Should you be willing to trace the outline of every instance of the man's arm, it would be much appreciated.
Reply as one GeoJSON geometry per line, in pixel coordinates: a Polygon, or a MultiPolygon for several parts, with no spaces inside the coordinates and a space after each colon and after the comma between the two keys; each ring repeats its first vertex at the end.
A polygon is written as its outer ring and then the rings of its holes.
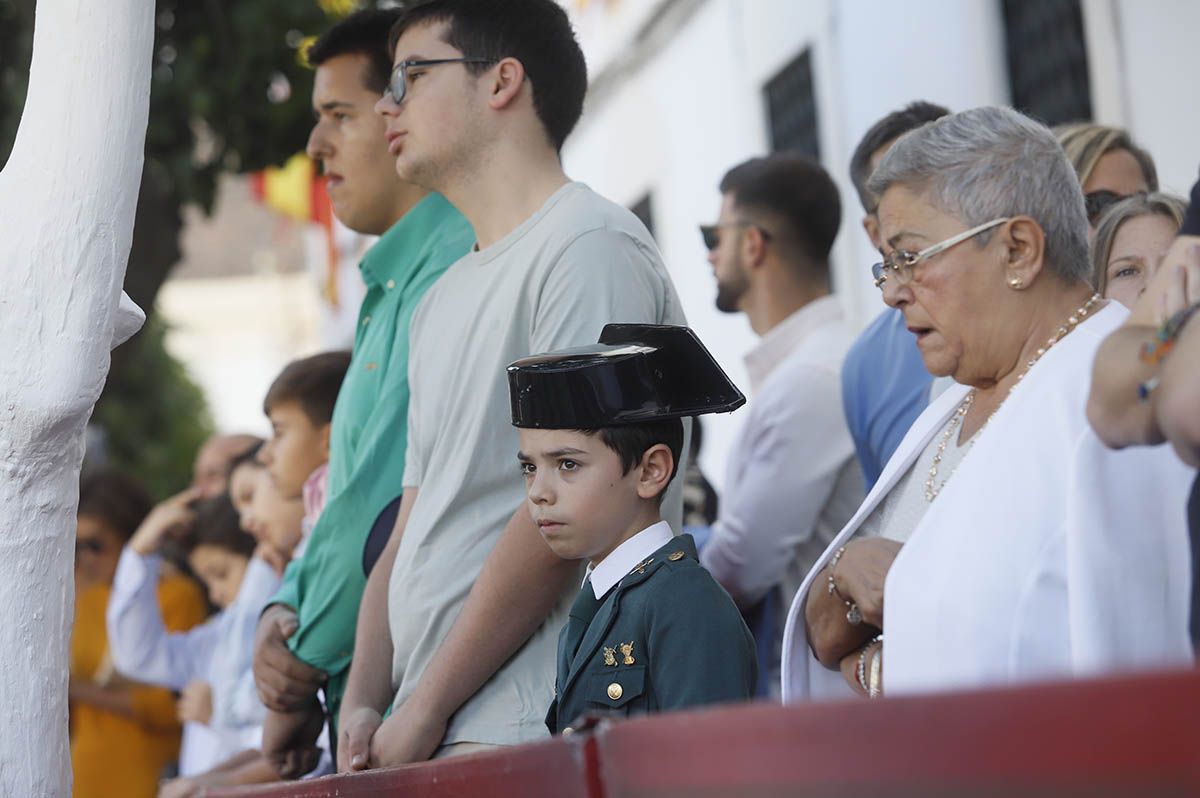
{"type": "Polygon", "coordinates": [[[1119,448],[1132,445],[1154,445],[1166,440],[1156,418],[1157,390],[1151,391],[1144,399],[1140,397],[1139,386],[1150,383],[1158,374],[1159,366],[1143,362],[1139,356],[1143,348],[1154,343],[1159,325],[1178,311],[1200,300],[1200,264],[1192,251],[1200,242],[1198,236],[1179,236],[1164,257],[1163,262],[1124,323],[1101,343],[1094,362],[1092,384],[1087,406],[1088,419],[1096,434],[1108,447],[1119,448]]]}
{"type": "Polygon", "coordinates": [[[754,604],[783,579],[794,562],[798,548],[812,538],[818,518],[836,485],[844,465],[853,455],[853,447],[837,399],[837,375],[815,372],[782,386],[790,390],[760,397],[763,401],[755,410],[745,434],[749,437],[740,467],[739,489],[723,499],[711,539],[701,552],[700,561],[743,609],[754,604]]]}
{"type": "Polygon", "coordinates": [[[449,719],[533,634],[553,610],[579,572],[579,561],[559,559],[545,543],[524,506],[515,512],[488,557],[456,621],[420,679],[412,695],[378,728],[372,746],[372,757],[377,765],[388,766],[428,759],[439,746],[449,719]]]}
{"type": "Polygon", "coordinates": [[[1159,425],[1181,459],[1193,466],[1200,466],[1200,319],[1192,318],[1184,328],[1174,349],[1162,368],[1162,381],[1157,390],[1159,394],[1157,408],[1159,425]]]}
{"type": "Polygon", "coordinates": [[[353,657],[340,715],[337,768],[339,772],[366,769],[369,765],[371,738],[380,725],[394,694],[392,682],[393,647],[388,614],[388,597],[391,574],[405,527],[418,493],[418,487],[404,489],[396,522],[387,543],[367,581],[359,611],[353,657]]]}

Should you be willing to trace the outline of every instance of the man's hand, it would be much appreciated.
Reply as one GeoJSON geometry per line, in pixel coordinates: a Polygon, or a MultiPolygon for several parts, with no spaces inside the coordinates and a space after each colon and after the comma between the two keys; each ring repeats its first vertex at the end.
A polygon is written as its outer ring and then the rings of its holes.
{"type": "Polygon", "coordinates": [[[137,553],[146,556],[156,553],[161,546],[164,538],[194,522],[195,514],[190,505],[200,497],[201,493],[197,488],[189,488],[156,505],[139,526],[128,544],[137,553]]]}
{"type": "Polygon", "coordinates": [[[320,761],[320,749],[317,742],[325,722],[324,712],[319,701],[314,697],[298,711],[286,713],[268,711],[263,728],[262,753],[282,779],[297,779],[314,769],[320,761]]]}
{"type": "Polygon", "coordinates": [[[212,717],[212,690],[209,683],[199,680],[194,680],[187,685],[181,693],[177,706],[178,717],[181,722],[193,722],[208,725],[212,717]]]}
{"type": "Polygon", "coordinates": [[[299,628],[296,612],[287,606],[276,604],[268,608],[259,619],[254,646],[253,671],[260,699],[267,708],[278,713],[296,712],[316,701],[316,691],[326,680],[326,674],[301,661],[287,648],[286,641],[299,628]]]}
{"type": "Polygon", "coordinates": [[[371,749],[373,738],[383,721],[381,714],[373,709],[364,707],[343,714],[339,726],[339,740],[337,748],[337,768],[339,773],[365,770],[379,765],[371,760],[371,749]]]}
{"type": "Polygon", "coordinates": [[[400,706],[386,719],[374,734],[370,748],[370,761],[372,766],[383,767],[426,761],[435,753],[444,738],[447,726],[447,719],[438,717],[431,713],[421,711],[411,698],[400,706]]]}

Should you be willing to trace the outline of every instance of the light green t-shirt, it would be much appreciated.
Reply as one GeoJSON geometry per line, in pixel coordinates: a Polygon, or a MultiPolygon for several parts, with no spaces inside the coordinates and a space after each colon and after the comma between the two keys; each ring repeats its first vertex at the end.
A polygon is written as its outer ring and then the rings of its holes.
{"type": "MultiPolygon", "coordinates": [[[[397,704],[407,698],[451,626],[504,526],[525,500],[525,486],[516,463],[517,433],[512,427],[505,366],[530,354],[597,342],[603,326],[609,322],[685,324],[679,300],[651,236],[631,212],[604,199],[579,182],[559,189],[536,214],[500,241],[455,263],[427,294],[414,316],[411,331],[409,445],[404,484],[420,490],[403,534],[390,583],[389,618],[394,650],[393,673],[397,704]]],[[[570,589],[556,611],[521,650],[453,716],[444,743],[514,744],[546,736],[545,715],[553,696],[556,639],[575,589],[570,589]]],[[[663,514],[678,532],[682,511],[678,479],[664,501],[663,514]]]]}

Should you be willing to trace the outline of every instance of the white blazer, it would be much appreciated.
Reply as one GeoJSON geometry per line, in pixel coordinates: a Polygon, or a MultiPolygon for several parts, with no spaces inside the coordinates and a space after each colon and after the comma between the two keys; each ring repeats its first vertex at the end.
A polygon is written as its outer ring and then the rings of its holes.
{"type": "MultiPolygon", "coordinates": [[[[1192,657],[1187,628],[1191,573],[1185,505],[1194,474],[1165,446],[1110,450],[1101,443],[1087,423],[1085,412],[1093,360],[1100,343],[1129,313],[1111,301],[1045,354],[996,412],[902,548],[885,580],[884,688],[890,694],[973,688],[1189,663],[1192,657]]],[[[815,577],[902,478],[963,400],[969,388],[954,384],[917,418],[861,507],[820,558],[792,602],[783,639],[782,692],[785,701],[844,697],[853,694],[839,672],[827,670],[813,657],[806,637],[804,606],[815,577]]]]}

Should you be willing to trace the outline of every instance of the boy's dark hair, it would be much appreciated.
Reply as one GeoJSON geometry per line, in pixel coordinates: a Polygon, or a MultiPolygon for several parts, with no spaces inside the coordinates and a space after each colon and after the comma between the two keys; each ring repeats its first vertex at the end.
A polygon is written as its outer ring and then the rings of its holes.
{"type": "Polygon", "coordinates": [[[789,154],[775,154],[769,156],[751,159],[729,170],[720,183],[721,194],[731,194],[734,205],[740,209],[769,215],[782,224],[770,227],[770,233],[780,240],[778,244],[803,257],[787,259],[806,271],[804,277],[819,277],[827,280],[829,276],[829,255],[840,225],[840,201],[837,188],[830,176],[818,163],[806,157],[789,154]]]}
{"type": "Polygon", "coordinates": [[[253,553],[257,545],[255,539],[244,531],[240,524],[239,515],[227,494],[198,503],[196,517],[184,541],[184,546],[189,553],[200,545],[209,545],[221,548],[233,554],[249,558],[253,553]]]}
{"type": "Polygon", "coordinates": [[[153,507],[153,501],[147,490],[135,479],[123,473],[109,469],[100,469],[81,479],[77,516],[88,516],[102,522],[118,534],[124,542],[129,540],[153,507]]]}
{"type": "Polygon", "coordinates": [[[850,163],[850,177],[866,213],[874,213],[879,201],[866,187],[872,172],[870,160],[875,151],[906,133],[949,114],[950,110],[940,105],[918,100],[901,109],[888,114],[874,124],[864,135],[853,152],[850,163]]]}
{"type": "MultiPolygon", "coordinates": [[[[673,459],[672,480],[678,471],[682,452],[684,433],[682,420],[678,418],[608,427],[590,430],[580,430],[586,435],[599,437],[603,443],[617,454],[621,462],[623,475],[629,473],[641,460],[646,451],[657,444],[664,444],[670,449],[673,459]]],[[[665,494],[665,490],[657,496],[660,501],[665,494]]]]}
{"type": "MultiPolygon", "coordinates": [[[[388,46],[394,57],[396,44],[405,31],[417,26],[444,22],[449,23],[445,41],[467,57],[498,61],[510,56],[521,62],[532,87],[535,110],[553,146],[559,151],[581,116],[587,88],[587,70],[585,60],[565,10],[555,0],[427,0],[406,8],[391,30],[388,46]]],[[[464,64],[476,76],[490,69],[493,64],[464,64]]]]}
{"type": "Polygon", "coordinates": [[[289,363],[272,383],[264,400],[264,412],[269,414],[272,409],[285,402],[295,402],[299,404],[311,423],[318,428],[331,422],[335,403],[350,363],[351,355],[345,351],[332,351],[318,354],[289,363]]]}
{"type": "Polygon", "coordinates": [[[370,9],[356,12],[335,24],[314,41],[307,51],[307,59],[314,69],[330,59],[343,55],[363,55],[368,59],[369,65],[362,75],[362,84],[370,91],[382,94],[387,88],[392,70],[392,64],[388,42],[389,32],[401,13],[398,9],[370,9]]]}

